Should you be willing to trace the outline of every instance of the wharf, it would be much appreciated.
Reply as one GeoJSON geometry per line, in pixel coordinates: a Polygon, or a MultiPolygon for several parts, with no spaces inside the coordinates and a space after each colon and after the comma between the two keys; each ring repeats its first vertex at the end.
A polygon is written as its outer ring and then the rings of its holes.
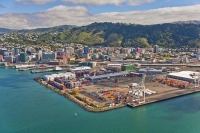
{"type": "Polygon", "coordinates": [[[34,68],[31,72],[32,74],[39,73],[52,72],[60,72],[70,70],[66,68],[62,68],[62,70],[57,71],[53,69],[49,69],[51,68],[47,69],[40,69],[34,70],[34,68]]]}
{"type": "Polygon", "coordinates": [[[139,104],[135,102],[129,103],[127,103],[127,106],[131,107],[133,107],[131,108],[136,107],[149,104],[157,102],[159,102],[170,99],[179,97],[195,93],[200,92],[200,88],[195,88],[197,89],[178,89],[171,91],[161,93],[149,96],[146,97],[146,99],[145,103],[139,104]]]}
{"type": "Polygon", "coordinates": [[[41,78],[34,78],[34,80],[50,89],[54,91],[68,99],[74,102],[81,107],[87,111],[92,112],[103,112],[112,110],[121,108],[126,107],[126,104],[121,104],[116,106],[110,107],[99,107],[95,108],[79,100],[73,95],[66,91],[62,91],[58,89],[57,89],[46,82],[41,80],[39,79],[41,78]]]}

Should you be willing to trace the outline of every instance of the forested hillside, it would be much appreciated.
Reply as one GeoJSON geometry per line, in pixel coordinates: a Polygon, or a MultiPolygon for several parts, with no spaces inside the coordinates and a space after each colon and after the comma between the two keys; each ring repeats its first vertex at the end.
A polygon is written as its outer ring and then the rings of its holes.
{"type": "MultiPolygon", "coordinates": [[[[89,25],[80,27],[76,27],[65,31],[58,34],[49,34],[47,33],[39,36],[36,41],[28,41],[29,44],[48,44],[53,42],[66,43],[79,43],[88,45],[92,46],[93,45],[114,46],[133,47],[149,47],[152,45],[158,45],[164,47],[173,47],[171,48],[180,47],[200,47],[200,25],[196,24],[170,24],[148,25],[137,25],[133,24],[113,23],[94,23],[89,25]]],[[[23,43],[27,43],[25,38],[22,42],[23,43]]],[[[12,41],[17,41],[15,40],[9,40],[12,41]]]]}

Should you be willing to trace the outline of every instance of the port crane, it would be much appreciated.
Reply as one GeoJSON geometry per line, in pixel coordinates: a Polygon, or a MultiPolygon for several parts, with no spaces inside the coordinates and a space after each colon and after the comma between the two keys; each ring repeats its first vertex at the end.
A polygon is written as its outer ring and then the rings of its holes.
{"type": "Polygon", "coordinates": [[[142,79],[138,87],[138,94],[139,94],[138,97],[138,102],[139,104],[144,103],[145,103],[145,97],[146,99],[145,94],[145,90],[146,92],[145,87],[145,81],[147,72],[146,70],[143,74],[142,79]],[[141,93],[143,93],[143,99],[144,97],[143,101],[140,101],[140,94],[139,93],[143,92],[141,93]]]}
{"type": "MultiPolygon", "coordinates": [[[[145,82],[147,71],[145,71],[142,76],[142,80],[141,81],[137,87],[135,91],[137,95],[136,99],[133,98],[136,96],[132,95],[133,99],[132,101],[135,102],[137,101],[139,105],[140,104],[145,103],[145,97],[146,99],[145,94],[145,90],[146,92],[145,87],[145,82]],[[143,99],[143,100],[142,102],[140,97],[142,93],[143,99]]],[[[132,94],[134,90],[132,88],[132,94]]]]}
{"type": "Polygon", "coordinates": [[[197,88],[198,88],[200,84],[199,85],[200,79],[199,81],[200,77],[200,73],[198,72],[199,73],[194,73],[189,75],[194,79],[194,87],[197,88]]]}

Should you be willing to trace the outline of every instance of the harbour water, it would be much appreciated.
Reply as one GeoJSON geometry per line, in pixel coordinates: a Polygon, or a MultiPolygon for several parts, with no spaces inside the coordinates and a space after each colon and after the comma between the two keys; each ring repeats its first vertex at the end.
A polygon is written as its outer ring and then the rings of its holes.
{"type": "Polygon", "coordinates": [[[198,93],[161,102],[135,108],[128,108],[128,107],[101,113],[94,113],[88,112],[69,100],[34,81],[33,78],[44,74],[42,73],[32,75],[29,71],[17,71],[13,69],[4,68],[0,68],[0,133],[132,133],[130,132],[139,133],[200,133],[200,93],[198,93]],[[76,112],[77,116],[74,116],[76,112]]]}

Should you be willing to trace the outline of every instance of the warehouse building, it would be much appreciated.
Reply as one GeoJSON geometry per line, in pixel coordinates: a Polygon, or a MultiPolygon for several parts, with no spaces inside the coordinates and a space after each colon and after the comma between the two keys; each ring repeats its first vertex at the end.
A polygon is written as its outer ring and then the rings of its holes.
{"type": "Polygon", "coordinates": [[[45,75],[41,78],[44,78],[42,79],[46,81],[51,80],[52,81],[56,78],[60,78],[71,79],[75,79],[76,77],[75,73],[67,72],[65,73],[53,74],[49,75],[45,75]]]}
{"type": "Polygon", "coordinates": [[[138,71],[139,74],[143,74],[145,71],[147,75],[153,75],[158,74],[162,74],[162,69],[146,68],[142,68],[138,70],[138,71]]]}
{"type": "Polygon", "coordinates": [[[95,80],[97,80],[107,78],[111,78],[116,77],[125,76],[129,75],[129,72],[120,72],[116,73],[112,73],[103,75],[94,76],[90,76],[89,79],[93,81],[92,82],[95,80]]]}
{"type": "Polygon", "coordinates": [[[195,82],[193,81],[199,77],[196,75],[200,75],[200,73],[199,72],[189,71],[183,71],[179,72],[171,73],[167,74],[167,78],[171,78],[179,80],[181,80],[189,82],[195,82]]]}

